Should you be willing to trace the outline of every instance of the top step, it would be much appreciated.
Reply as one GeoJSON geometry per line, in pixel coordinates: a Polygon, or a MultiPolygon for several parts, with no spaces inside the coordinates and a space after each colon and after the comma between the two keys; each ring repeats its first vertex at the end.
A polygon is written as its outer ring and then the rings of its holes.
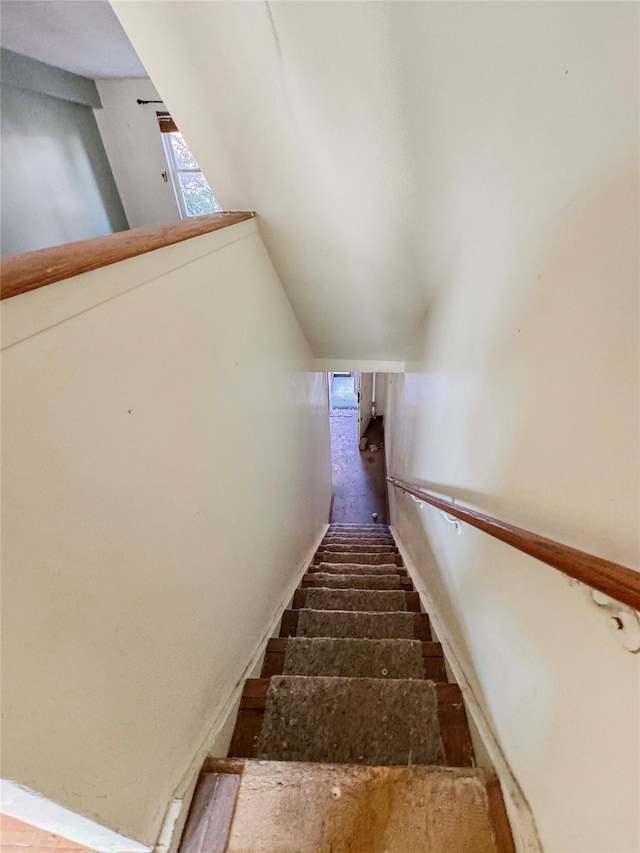
{"type": "MultiPolygon", "coordinates": [[[[493,773],[475,768],[453,769],[435,766],[388,767],[316,763],[209,759],[198,785],[181,848],[182,853],[205,849],[200,844],[207,831],[214,841],[221,837],[227,853],[258,851],[262,853],[315,853],[319,851],[385,853],[513,853],[513,844],[498,781],[493,773]]],[[[224,849],[210,844],[206,850],[224,849]]]]}
{"type": "Polygon", "coordinates": [[[336,523],[329,524],[329,530],[344,531],[364,530],[365,531],[376,531],[388,533],[389,531],[389,526],[381,524],[358,524],[336,523]]]}

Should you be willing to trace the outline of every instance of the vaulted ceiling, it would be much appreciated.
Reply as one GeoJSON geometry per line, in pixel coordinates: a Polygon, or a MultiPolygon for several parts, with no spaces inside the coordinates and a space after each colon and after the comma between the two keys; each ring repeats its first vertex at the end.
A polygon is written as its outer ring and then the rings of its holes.
{"type": "Polygon", "coordinates": [[[495,275],[516,288],[520,271],[529,264],[532,248],[553,225],[554,216],[635,149],[635,111],[623,107],[637,97],[635,66],[637,8],[632,4],[586,3],[332,2],[144,2],[113,0],[112,6],[226,209],[256,209],[266,245],[317,358],[404,360],[410,356],[413,334],[443,289],[455,281],[462,297],[473,292],[476,275],[495,275]]]}

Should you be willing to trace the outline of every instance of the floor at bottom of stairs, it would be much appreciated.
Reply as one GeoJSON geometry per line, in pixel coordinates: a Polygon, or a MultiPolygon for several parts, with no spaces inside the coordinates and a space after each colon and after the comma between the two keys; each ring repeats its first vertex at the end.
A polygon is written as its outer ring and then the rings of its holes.
{"type": "Polygon", "coordinates": [[[366,431],[368,443],[366,451],[360,451],[358,443],[358,423],[357,410],[334,410],[330,416],[332,464],[332,479],[334,496],[331,515],[331,522],[346,522],[371,523],[373,513],[377,513],[377,521],[382,524],[387,522],[386,478],[384,449],[372,452],[367,448],[372,445],[379,448],[384,439],[383,426],[379,421],[372,421],[366,431]]]}
{"type": "Polygon", "coordinates": [[[512,850],[508,825],[497,781],[493,774],[478,768],[394,767],[224,759],[209,759],[200,781],[190,821],[182,844],[182,853],[319,853],[463,853],[505,853],[512,850]]]}

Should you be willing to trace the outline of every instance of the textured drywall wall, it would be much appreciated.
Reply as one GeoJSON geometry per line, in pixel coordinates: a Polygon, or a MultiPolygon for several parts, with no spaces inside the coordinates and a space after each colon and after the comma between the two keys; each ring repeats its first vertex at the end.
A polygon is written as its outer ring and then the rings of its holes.
{"type": "Polygon", "coordinates": [[[2,190],[2,255],[10,255],[127,229],[128,224],[91,107],[74,101],[96,92],[92,82],[52,67],[48,86],[48,65],[2,51],[2,67],[10,72],[2,78],[2,157],[1,168],[2,190]],[[47,90],[44,94],[33,90],[39,86],[47,90]],[[24,76],[25,89],[20,86],[20,75],[24,76]],[[31,76],[26,73],[32,66],[35,71],[31,76]]]}
{"type": "MultiPolygon", "coordinates": [[[[388,474],[437,491],[501,519],[638,569],[639,356],[638,345],[638,177],[634,163],[603,168],[529,245],[529,257],[508,258],[514,244],[490,240],[498,215],[507,223],[510,208],[487,207],[482,217],[468,213],[469,251],[460,251],[451,275],[451,287],[435,304],[422,338],[423,354],[406,376],[388,376],[385,437],[388,474]]],[[[464,525],[460,534],[435,509],[423,508],[391,488],[391,520],[423,578],[452,639],[476,695],[533,810],[545,850],[555,853],[635,853],[640,847],[640,767],[639,754],[640,677],[638,656],[624,651],[584,588],[570,585],[560,573],[464,525]]],[[[512,237],[516,245],[528,235],[524,222],[512,237]]]]}
{"type": "Polygon", "coordinates": [[[168,801],[199,754],[204,757],[232,695],[275,618],[328,517],[331,490],[326,375],[310,372],[311,354],[252,220],[8,300],[4,303],[3,400],[3,774],[137,841],[154,844],[168,801]]]}
{"type": "Polygon", "coordinates": [[[166,183],[161,175],[169,173],[155,111],[165,109],[163,104],[138,105],[137,100],[156,100],[160,97],[150,79],[98,80],[97,85],[103,107],[95,112],[95,116],[129,223],[132,228],[180,220],[180,214],[170,176],[166,183]]]}

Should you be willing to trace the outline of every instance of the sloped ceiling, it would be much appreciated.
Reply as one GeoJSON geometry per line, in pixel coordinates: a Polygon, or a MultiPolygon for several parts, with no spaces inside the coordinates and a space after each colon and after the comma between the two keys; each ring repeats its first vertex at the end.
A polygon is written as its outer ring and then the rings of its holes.
{"type": "Polygon", "coordinates": [[[266,245],[317,358],[403,360],[410,356],[412,336],[441,289],[448,287],[453,273],[472,291],[477,270],[507,278],[514,286],[536,243],[553,225],[554,216],[633,149],[636,133],[634,109],[620,131],[626,103],[637,98],[635,66],[637,8],[629,3],[301,2],[143,2],[114,0],[112,6],[226,209],[256,209],[266,245]],[[613,142],[608,125],[611,116],[617,129],[613,142]]]}
{"type": "Polygon", "coordinates": [[[113,78],[146,77],[146,72],[107,0],[10,0],[0,0],[0,43],[2,47],[45,63],[92,79],[113,78]]]}

